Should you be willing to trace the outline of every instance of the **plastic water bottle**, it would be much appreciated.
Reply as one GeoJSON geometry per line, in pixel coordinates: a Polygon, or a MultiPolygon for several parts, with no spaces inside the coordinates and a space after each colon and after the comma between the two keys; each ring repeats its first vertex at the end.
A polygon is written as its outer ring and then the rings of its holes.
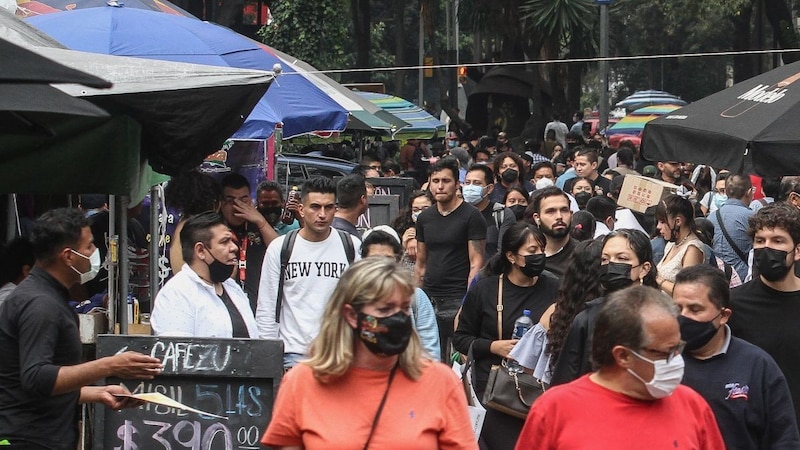
{"type": "MultiPolygon", "coordinates": [[[[287,193],[287,199],[286,203],[288,204],[294,201],[299,201],[300,197],[300,192],[298,186],[292,186],[291,190],[287,193]]],[[[285,208],[281,216],[281,220],[285,223],[293,220],[294,218],[293,212],[289,211],[288,208],[285,208]]]]}
{"type": "MultiPolygon", "coordinates": [[[[531,311],[526,309],[525,309],[522,316],[515,321],[512,336],[513,339],[521,339],[529,329],[533,327],[533,321],[531,317],[531,311]]],[[[522,373],[524,368],[512,359],[508,359],[507,364],[509,373],[522,373]]]]}

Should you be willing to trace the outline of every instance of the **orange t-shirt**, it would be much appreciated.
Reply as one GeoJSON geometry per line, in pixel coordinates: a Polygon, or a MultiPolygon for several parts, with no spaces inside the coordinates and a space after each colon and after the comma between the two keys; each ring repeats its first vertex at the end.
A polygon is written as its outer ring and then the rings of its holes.
{"type": "MultiPolygon", "coordinates": [[[[262,443],[269,446],[303,446],[306,450],[321,449],[331,450],[342,449],[361,450],[366,442],[376,413],[388,383],[389,372],[352,368],[341,378],[328,383],[320,383],[307,365],[301,363],[288,372],[280,385],[271,421],[262,439],[262,443]]],[[[391,450],[434,449],[478,449],[470,423],[465,396],[460,382],[450,368],[440,363],[427,362],[419,379],[413,382],[399,369],[389,390],[385,405],[370,444],[371,449],[391,450]]]]}

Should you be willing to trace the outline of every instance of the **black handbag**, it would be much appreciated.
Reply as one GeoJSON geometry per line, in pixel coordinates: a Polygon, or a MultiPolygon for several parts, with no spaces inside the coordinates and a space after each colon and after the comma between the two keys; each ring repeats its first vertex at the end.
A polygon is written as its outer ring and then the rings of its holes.
{"type": "MultiPolygon", "coordinates": [[[[489,375],[483,398],[484,406],[518,418],[525,419],[532,404],[546,391],[543,383],[531,375],[524,372],[520,373],[510,372],[507,365],[507,361],[503,360],[501,364],[492,366],[489,375]]],[[[503,279],[502,274],[499,278],[497,310],[498,332],[499,339],[502,339],[502,313],[503,309],[502,296],[502,283],[503,279]]]]}

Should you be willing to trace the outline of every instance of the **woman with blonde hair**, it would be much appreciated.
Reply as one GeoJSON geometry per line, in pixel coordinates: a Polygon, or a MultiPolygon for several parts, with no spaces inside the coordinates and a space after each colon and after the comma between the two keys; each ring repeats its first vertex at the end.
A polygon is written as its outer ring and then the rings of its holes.
{"type": "Polygon", "coordinates": [[[325,310],[319,334],[311,344],[310,357],[287,372],[280,386],[271,421],[262,439],[262,444],[278,449],[352,448],[393,449],[417,448],[477,449],[466,406],[466,398],[459,381],[451,369],[424,356],[420,342],[411,325],[410,304],[414,289],[411,273],[397,263],[385,257],[368,257],[351,266],[340,279],[325,310]]]}

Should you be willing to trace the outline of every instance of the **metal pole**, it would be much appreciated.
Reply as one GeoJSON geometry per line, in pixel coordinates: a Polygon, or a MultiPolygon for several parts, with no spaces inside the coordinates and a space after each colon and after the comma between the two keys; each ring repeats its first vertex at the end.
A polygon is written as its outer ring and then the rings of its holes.
{"type": "Polygon", "coordinates": [[[120,281],[119,296],[121,301],[120,318],[120,334],[128,334],[128,327],[129,321],[127,303],[127,297],[129,290],[129,275],[128,238],[128,210],[130,201],[128,196],[120,196],[120,224],[119,243],[118,247],[119,253],[119,277],[120,281]]]}
{"type": "Polygon", "coordinates": [[[8,204],[7,211],[7,226],[6,241],[9,242],[14,239],[17,235],[17,231],[18,215],[17,209],[16,194],[8,194],[7,199],[8,204]]]}
{"type": "Polygon", "coordinates": [[[454,0],[454,10],[453,14],[454,24],[454,34],[456,57],[456,64],[460,64],[459,43],[459,20],[458,16],[459,8],[459,0],[454,0]]]}
{"type": "MultiPolygon", "coordinates": [[[[599,65],[602,84],[600,92],[599,119],[600,120],[599,127],[600,130],[605,130],[608,124],[609,106],[608,92],[609,88],[609,68],[607,60],[601,59],[599,65]]],[[[607,58],[609,53],[609,29],[608,4],[600,4],[600,58],[607,58]]]]}
{"type": "Polygon", "coordinates": [[[418,66],[420,67],[418,70],[418,106],[423,107],[424,109],[423,92],[423,81],[424,71],[422,67],[424,63],[424,36],[423,13],[422,3],[420,4],[419,17],[419,31],[418,42],[419,46],[418,53],[418,66]]]}
{"type": "Polygon", "coordinates": [[[109,230],[109,242],[107,258],[108,260],[108,291],[109,327],[110,333],[114,333],[117,318],[116,314],[118,306],[116,282],[117,276],[118,260],[116,254],[118,254],[118,240],[115,232],[116,228],[116,213],[117,209],[116,196],[110,194],[108,202],[109,212],[108,224],[109,230]]]}
{"type": "Polygon", "coordinates": [[[159,221],[160,213],[159,208],[161,203],[159,186],[152,186],[150,192],[150,228],[149,257],[149,285],[150,311],[154,307],[155,299],[159,289],[159,269],[158,264],[160,253],[160,246],[159,221]]]}

